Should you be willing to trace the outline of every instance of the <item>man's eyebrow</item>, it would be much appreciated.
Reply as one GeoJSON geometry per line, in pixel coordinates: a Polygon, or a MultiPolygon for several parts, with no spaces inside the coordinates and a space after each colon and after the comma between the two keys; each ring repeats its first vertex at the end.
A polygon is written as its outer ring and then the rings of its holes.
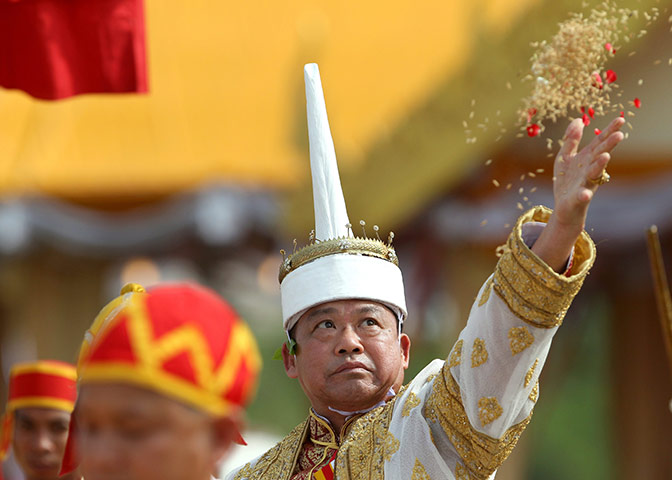
{"type": "Polygon", "coordinates": [[[380,307],[376,305],[365,305],[357,309],[357,313],[362,314],[366,314],[377,313],[382,311],[382,307],[380,307]]]}
{"type": "Polygon", "coordinates": [[[329,314],[333,314],[337,312],[337,309],[334,307],[322,307],[324,308],[319,308],[309,313],[306,318],[307,320],[311,320],[321,315],[329,314]]]}

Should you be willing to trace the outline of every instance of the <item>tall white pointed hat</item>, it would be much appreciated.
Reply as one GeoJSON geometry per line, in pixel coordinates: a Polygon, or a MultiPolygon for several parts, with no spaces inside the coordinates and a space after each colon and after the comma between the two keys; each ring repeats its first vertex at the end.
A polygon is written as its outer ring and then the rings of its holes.
{"type": "Polygon", "coordinates": [[[315,218],[315,231],[310,244],[284,259],[279,274],[284,329],[288,331],[294,326],[303,313],[312,307],[327,302],[346,299],[363,299],[377,301],[391,308],[402,322],[407,317],[403,281],[396,254],[391,244],[392,234],[386,243],[379,239],[376,226],[374,238],[353,236],[348,217],[337,165],[334,146],[330,131],[319,71],[317,64],[306,64],[304,69],[315,218]]]}

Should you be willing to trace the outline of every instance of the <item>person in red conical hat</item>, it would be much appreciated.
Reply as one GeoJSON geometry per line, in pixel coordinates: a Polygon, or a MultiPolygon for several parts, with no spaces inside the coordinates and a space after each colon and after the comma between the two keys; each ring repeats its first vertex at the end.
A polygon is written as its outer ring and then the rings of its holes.
{"type": "Polygon", "coordinates": [[[70,449],[64,461],[64,471],[70,470],[77,459],[86,480],[118,479],[129,480],[209,480],[221,458],[240,437],[242,410],[254,393],[261,362],[256,343],[249,329],[232,308],[210,290],[195,285],[162,285],[145,291],[140,285],[130,284],[123,288],[120,296],[104,307],[85,336],[78,359],[79,395],[74,414],[76,457],[70,449]]]}
{"type": "MultiPolygon", "coordinates": [[[[0,459],[4,460],[11,449],[18,464],[27,480],[54,480],[59,478],[59,472],[68,436],[68,428],[76,397],[76,369],[74,365],[55,361],[38,361],[14,365],[10,372],[8,401],[6,411],[1,423],[0,440],[0,459]]],[[[64,480],[76,480],[82,477],[77,473],[71,472],[64,480]]]]}

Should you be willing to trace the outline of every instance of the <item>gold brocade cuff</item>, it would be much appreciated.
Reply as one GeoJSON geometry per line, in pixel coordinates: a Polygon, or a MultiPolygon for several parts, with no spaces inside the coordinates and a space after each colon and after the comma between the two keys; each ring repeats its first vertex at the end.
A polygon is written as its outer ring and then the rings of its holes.
{"type": "Polygon", "coordinates": [[[511,427],[498,439],[489,436],[474,429],[468,417],[463,404],[459,386],[451,374],[449,365],[446,363],[437,377],[432,390],[424,406],[424,414],[427,419],[439,424],[456,450],[469,473],[469,478],[480,480],[486,480],[508,457],[531,419],[532,411],[529,416],[519,423],[511,427]]]}
{"type": "Polygon", "coordinates": [[[530,325],[540,328],[550,328],[560,325],[574,297],[580,289],[596,256],[596,252],[594,244],[586,232],[582,232],[574,247],[574,261],[572,267],[572,275],[568,277],[557,273],[527,247],[522,238],[522,224],[533,221],[547,222],[552,210],[538,205],[522,215],[519,219],[509,238],[495,270],[494,279],[494,289],[515,315],[530,325]]]}

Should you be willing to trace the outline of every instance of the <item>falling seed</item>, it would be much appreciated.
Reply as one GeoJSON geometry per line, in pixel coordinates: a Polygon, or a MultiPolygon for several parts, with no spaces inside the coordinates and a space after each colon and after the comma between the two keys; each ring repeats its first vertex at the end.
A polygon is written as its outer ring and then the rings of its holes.
{"type": "Polygon", "coordinates": [[[520,187],[518,191],[519,194],[522,195],[524,191],[524,188],[522,187],[520,187]]]}
{"type": "Polygon", "coordinates": [[[629,136],[629,132],[625,132],[624,137],[624,139],[627,139],[629,136]]]}
{"type": "Polygon", "coordinates": [[[471,107],[474,107],[476,103],[476,101],[477,100],[473,99],[471,101],[471,107]]]}
{"type": "Polygon", "coordinates": [[[547,158],[551,158],[555,155],[553,153],[549,153],[548,155],[547,153],[547,158]]]}
{"type": "Polygon", "coordinates": [[[634,112],[630,111],[627,112],[628,116],[633,117],[637,115],[634,112]]]}
{"type": "Polygon", "coordinates": [[[493,161],[492,159],[488,159],[487,161],[486,159],[485,165],[487,166],[491,165],[493,161]]]}
{"type": "Polygon", "coordinates": [[[638,81],[638,85],[641,86],[642,86],[644,82],[643,79],[639,79],[638,81]]]}
{"type": "Polygon", "coordinates": [[[508,183],[505,188],[507,189],[505,190],[510,190],[512,186],[512,184],[510,183],[508,183]]]}
{"type": "Polygon", "coordinates": [[[527,196],[523,196],[523,201],[527,202],[529,200],[527,196]]]}
{"type": "Polygon", "coordinates": [[[594,131],[595,135],[599,135],[601,132],[602,131],[598,128],[594,128],[596,129],[594,131]]]}
{"type": "Polygon", "coordinates": [[[520,177],[520,181],[524,181],[525,179],[525,174],[522,174],[520,177]]]}
{"type": "Polygon", "coordinates": [[[519,202],[517,202],[517,207],[519,210],[523,210],[524,209],[523,205],[519,202]]]}
{"type": "Polygon", "coordinates": [[[507,224],[504,224],[504,228],[508,228],[506,229],[510,228],[510,224],[509,223],[505,223],[507,224]]]}
{"type": "Polygon", "coordinates": [[[462,124],[465,129],[467,129],[468,128],[468,124],[465,119],[464,121],[463,119],[462,124]]]}
{"type": "Polygon", "coordinates": [[[495,142],[497,142],[501,140],[502,138],[502,137],[500,134],[495,140],[495,142]]]}
{"type": "Polygon", "coordinates": [[[483,219],[485,220],[482,220],[480,224],[481,226],[485,226],[487,224],[488,220],[487,219],[483,219]]]}
{"type": "Polygon", "coordinates": [[[538,173],[544,173],[545,170],[543,168],[539,168],[535,171],[538,173]]]}
{"type": "Polygon", "coordinates": [[[532,172],[528,172],[527,175],[532,178],[535,178],[536,176],[536,174],[532,172]]]}
{"type": "Polygon", "coordinates": [[[535,186],[536,187],[532,187],[530,191],[530,193],[533,193],[537,191],[537,187],[535,186]]]}
{"type": "Polygon", "coordinates": [[[553,175],[552,180],[554,183],[557,179],[557,177],[555,176],[554,177],[553,175]]]}
{"type": "Polygon", "coordinates": [[[492,182],[495,187],[499,187],[500,185],[500,183],[495,179],[493,179],[492,182]]]}
{"type": "Polygon", "coordinates": [[[654,66],[660,65],[662,62],[659,58],[657,61],[656,59],[653,63],[654,66]]]}
{"type": "Polygon", "coordinates": [[[636,54],[636,51],[633,51],[629,53],[628,56],[630,57],[636,54]]]}
{"type": "Polygon", "coordinates": [[[627,122],[627,125],[630,130],[633,130],[633,126],[632,125],[630,122],[627,122]]]}
{"type": "Polygon", "coordinates": [[[469,115],[469,118],[470,120],[474,118],[475,112],[473,111],[471,111],[469,115]]]}
{"type": "Polygon", "coordinates": [[[507,81],[506,83],[506,87],[508,90],[512,90],[512,86],[510,82],[507,81]]]}
{"type": "Polygon", "coordinates": [[[640,108],[641,106],[641,100],[639,98],[635,98],[633,102],[633,103],[636,108],[640,108]]]}

